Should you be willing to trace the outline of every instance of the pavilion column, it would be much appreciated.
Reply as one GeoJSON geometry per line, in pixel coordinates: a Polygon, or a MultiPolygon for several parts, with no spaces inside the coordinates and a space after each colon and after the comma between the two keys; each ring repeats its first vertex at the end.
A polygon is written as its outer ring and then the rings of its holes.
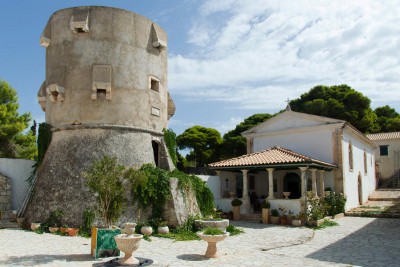
{"type": "Polygon", "coordinates": [[[316,175],[317,169],[310,169],[311,171],[312,185],[312,189],[313,195],[314,197],[318,197],[317,194],[317,179],[316,175]]]}
{"type": "Polygon", "coordinates": [[[243,174],[243,188],[242,197],[243,207],[246,211],[246,213],[250,213],[251,208],[249,196],[248,187],[248,170],[242,169],[244,170],[241,170],[243,174]]]}
{"type": "Polygon", "coordinates": [[[268,199],[274,199],[274,193],[273,180],[273,176],[274,168],[267,168],[269,181],[269,188],[268,199]]]}
{"type": "Polygon", "coordinates": [[[301,171],[301,198],[305,198],[306,196],[306,188],[307,190],[306,183],[306,169],[307,171],[308,167],[299,167],[299,168],[301,171]]]}
{"type": "Polygon", "coordinates": [[[326,171],[322,170],[319,170],[319,189],[320,193],[319,196],[322,197],[323,197],[325,193],[323,192],[325,192],[324,185],[324,172],[326,171]]]}

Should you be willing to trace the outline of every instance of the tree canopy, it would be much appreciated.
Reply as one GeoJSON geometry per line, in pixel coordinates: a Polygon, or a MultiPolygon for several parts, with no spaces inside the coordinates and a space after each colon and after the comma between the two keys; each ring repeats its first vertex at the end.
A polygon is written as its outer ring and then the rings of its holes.
{"type": "Polygon", "coordinates": [[[396,112],[395,109],[387,105],[384,106],[376,108],[374,112],[377,116],[377,121],[380,127],[380,132],[387,132],[400,131],[400,117],[399,113],[396,112]]]}
{"type": "Polygon", "coordinates": [[[218,159],[219,157],[219,150],[222,143],[222,139],[220,133],[216,130],[212,128],[208,128],[201,126],[194,126],[187,129],[182,134],[177,137],[177,142],[179,149],[189,149],[190,151],[186,158],[190,161],[194,161],[196,166],[203,166],[218,159]]]}
{"type": "Polygon", "coordinates": [[[227,159],[228,158],[237,157],[243,155],[247,153],[246,139],[241,135],[241,133],[269,119],[274,115],[269,114],[262,113],[258,114],[255,114],[247,118],[242,122],[237,125],[234,129],[224,134],[223,138],[223,142],[221,152],[221,158],[227,159]]]}
{"type": "Polygon", "coordinates": [[[13,158],[17,157],[21,158],[34,159],[37,154],[36,144],[36,139],[33,131],[29,131],[25,134],[22,132],[28,127],[31,117],[29,113],[25,113],[20,116],[18,112],[19,105],[16,90],[11,87],[6,81],[0,80],[0,157],[9,157],[13,158]]]}
{"type": "Polygon", "coordinates": [[[380,128],[377,122],[377,116],[370,107],[370,99],[347,85],[341,85],[327,86],[321,85],[315,86],[308,92],[300,96],[300,98],[290,101],[291,108],[295,111],[338,119],[345,120],[364,133],[371,133],[378,132],[380,128]]]}

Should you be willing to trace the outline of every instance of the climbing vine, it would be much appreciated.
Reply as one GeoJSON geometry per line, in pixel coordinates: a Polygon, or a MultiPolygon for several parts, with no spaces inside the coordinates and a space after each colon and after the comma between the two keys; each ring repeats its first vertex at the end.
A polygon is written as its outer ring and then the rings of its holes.
{"type": "Polygon", "coordinates": [[[177,154],[176,150],[177,146],[176,141],[176,135],[172,130],[168,129],[164,129],[164,137],[165,143],[174,166],[177,166],[177,154]]]}
{"type": "Polygon", "coordinates": [[[39,167],[42,162],[44,158],[46,152],[51,142],[52,136],[51,127],[52,126],[46,123],[41,123],[39,124],[38,135],[37,145],[38,147],[38,161],[39,167]]]}

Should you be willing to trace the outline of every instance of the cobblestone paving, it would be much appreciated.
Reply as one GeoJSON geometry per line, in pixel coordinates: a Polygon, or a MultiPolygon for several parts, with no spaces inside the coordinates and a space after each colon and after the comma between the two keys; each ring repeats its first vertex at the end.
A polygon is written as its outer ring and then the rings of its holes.
{"type": "MultiPolygon", "coordinates": [[[[206,243],[202,241],[175,242],[171,240],[153,237],[151,242],[142,241],[139,248],[135,253],[136,257],[152,260],[154,266],[222,266],[226,267],[241,266],[383,266],[399,266],[398,248],[400,247],[400,219],[346,217],[336,220],[340,225],[316,231],[303,227],[298,228],[239,222],[233,223],[245,230],[244,234],[237,236],[229,237],[217,245],[221,257],[216,259],[208,259],[203,256],[206,249],[206,243]]],[[[78,237],[66,237],[48,234],[39,235],[32,232],[12,229],[1,229],[0,234],[0,266],[100,266],[106,261],[111,259],[94,260],[90,255],[90,239],[78,237]]]]}

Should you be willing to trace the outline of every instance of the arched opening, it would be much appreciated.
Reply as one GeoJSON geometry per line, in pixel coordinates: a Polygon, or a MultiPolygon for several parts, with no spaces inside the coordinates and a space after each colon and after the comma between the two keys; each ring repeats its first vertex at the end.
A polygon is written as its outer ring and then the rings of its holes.
{"type": "Polygon", "coordinates": [[[287,192],[291,192],[289,198],[292,199],[297,199],[301,197],[301,180],[298,174],[294,173],[287,173],[284,178],[284,191],[287,192]]]}
{"type": "Polygon", "coordinates": [[[158,168],[159,164],[159,143],[155,141],[152,141],[152,144],[154,159],[155,164],[158,168]]]}

